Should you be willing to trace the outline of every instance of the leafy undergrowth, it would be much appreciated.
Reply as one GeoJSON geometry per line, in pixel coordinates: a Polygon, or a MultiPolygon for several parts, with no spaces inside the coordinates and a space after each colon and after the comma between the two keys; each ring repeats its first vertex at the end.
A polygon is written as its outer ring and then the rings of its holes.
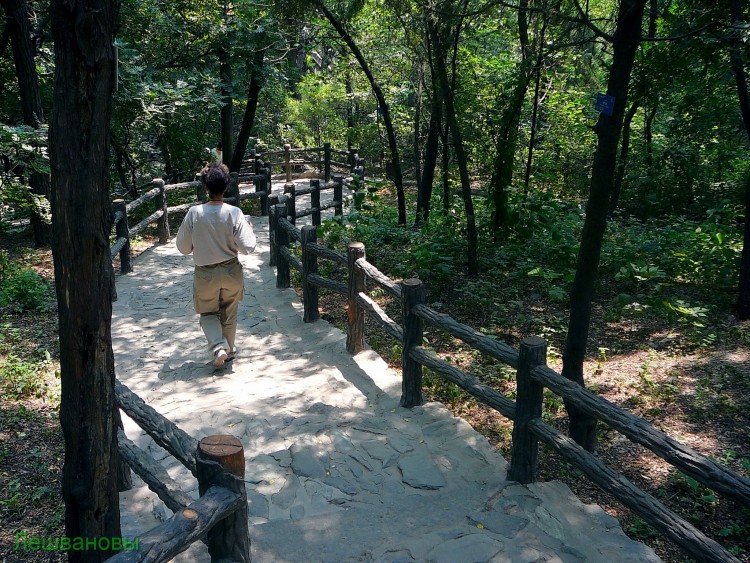
{"type": "MultiPolygon", "coordinates": [[[[750,323],[738,323],[731,314],[731,301],[739,247],[739,229],[714,211],[701,220],[674,219],[644,223],[619,218],[610,225],[605,243],[591,326],[585,376],[588,387],[617,405],[643,417],[675,439],[744,475],[750,477],[750,323]]],[[[536,334],[548,340],[548,364],[560,372],[568,317],[567,298],[573,276],[582,216],[580,207],[542,198],[515,209],[515,226],[500,241],[483,232],[479,275],[467,276],[464,271],[465,244],[450,235],[460,229],[459,213],[433,217],[429,226],[420,231],[395,227],[394,212],[377,201],[392,196],[373,187],[365,205],[345,219],[323,225],[320,230],[324,243],[343,252],[348,242],[364,241],[368,260],[393,279],[419,277],[426,284],[428,305],[482,332],[517,348],[522,338],[536,334]]],[[[598,457],[745,561],[750,561],[750,512],[719,496],[628,439],[600,423],[598,457]]],[[[539,480],[564,480],[583,501],[596,503],[619,519],[624,530],[634,539],[647,543],[667,562],[690,561],[683,552],[609,494],[599,489],[576,469],[543,447],[540,452],[539,480]]],[[[476,428],[509,459],[512,423],[433,372],[424,370],[426,398],[441,401],[476,428]]],[[[427,325],[424,336],[425,344],[443,357],[513,399],[515,395],[515,371],[475,351],[462,342],[427,325]]],[[[368,317],[366,329],[367,343],[399,372],[401,347],[368,317]]],[[[346,331],[347,322],[344,298],[321,291],[321,316],[346,331]]],[[[546,390],[544,418],[562,432],[568,431],[563,400],[546,390]]],[[[400,304],[372,284],[369,293],[393,320],[400,321],[400,304]]],[[[320,264],[323,276],[344,279],[339,268],[320,264]]]]}
{"type": "Polygon", "coordinates": [[[5,266],[0,274],[0,560],[8,563],[64,561],[64,554],[46,551],[26,551],[15,548],[24,546],[16,540],[26,537],[61,537],[64,532],[64,507],[61,495],[61,479],[64,449],[58,418],[59,397],[57,319],[51,284],[53,270],[50,250],[34,250],[27,234],[5,234],[0,243],[0,263],[5,266]]]}

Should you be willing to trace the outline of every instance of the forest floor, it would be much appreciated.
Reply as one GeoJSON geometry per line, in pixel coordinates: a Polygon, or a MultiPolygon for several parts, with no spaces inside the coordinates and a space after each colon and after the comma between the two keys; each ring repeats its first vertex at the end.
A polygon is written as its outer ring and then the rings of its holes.
{"type": "MultiPolygon", "coordinates": [[[[750,475],[750,323],[738,323],[729,315],[711,320],[714,338],[698,344],[688,329],[645,316],[638,321],[604,320],[608,296],[602,294],[595,306],[589,341],[596,344],[584,369],[587,386],[610,401],[647,420],[681,442],[743,474],[750,475]]],[[[33,364],[47,384],[24,398],[14,398],[5,386],[0,394],[0,560],[6,563],[63,561],[50,552],[20,553],[13,548],[19,534],[47,537],[64,535],[64,507],[59,494],[64,450],[57,414],[59,387],[54,371],[59,359],[56,309],[20,315],[0,310],[0,367],[13,358],[43,358],[33,364]]],[[[743,561],[750,561],[750,512],[714,494],[621,435],[600,425],[598,457],[729,549],[743,561]]],[[[688,561],[682,551],[605,492],[592,485],[584,475],[543,447],[539,458],[540,480],[561,479],[585,502],[597,503],[619,520],[628,535],[653,547],[665,561],[672,563],[688,561]]],[[[477,428],[509,459],[512,425],[498,413],[481,405],[453,385],[428,372],[424,375],[427,398],[440,401],[477,428]]],[[[482,377],[483,381],[514,399],[515,385],[513,372],[482,359],[454,338],[426,332],[429,346],[458,366],[482,377]]],[[[509,305],[511,315],[531,311],[551,328],[544,333],[550,344],[549,363],[559,371],[566,312],[558,304],[530,291],[527,297],[509,305]]],[[[49,250],[33,250],[28,234],[0,235],[0,247],[51,282],[53,269],[49,250]]],[[[369,321],[366,330],[368,344],[398,371],[400,367],[400,349],[383,331],[369,321]]],[[[457,308],[461,300],[432,305],[469,326],[485,326],[483,307],[457,308]]],[[[345,330],[346,312],[343,300],[322,291],[321,308],[322,317],[345,330]]],[[[546,393],[544,418],[564,432],[567,419],[561,399],[546,393]]],[[[498,336],[515,347],[524,335],[524,322],[518,322],[519,329],[498,336]]],[[[377,300],[386,311],[397,319],[399,304],[384,296],[377,300]]]]}

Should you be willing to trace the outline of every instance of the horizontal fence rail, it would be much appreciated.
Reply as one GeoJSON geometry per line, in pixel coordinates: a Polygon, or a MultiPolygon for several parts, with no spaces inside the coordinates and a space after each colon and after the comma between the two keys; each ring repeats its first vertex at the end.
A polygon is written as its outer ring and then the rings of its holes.
{"type": "Polygon", "coordinates": [[[111,563],[160,563],[168,561],[191,546],[196,540],[202,540],[207,544],[212,563],[227,561],[250,563],[250,546],[247,495],[244,482],[245,469],[244,452],[241,442],[233,436],[219,435],[209,436],[199,441],[191,437],[151,407],[118,380],[115,381],[115,395],[118,407],[127,414],[159,445],[171,454],[197,478],[200,497],[197,501],[182,490],[161,465],[129,439],[122,429],[118,429],[118,445],[121,461],[134,471],[174,514],[169,520],[140,536],[121,552],[106,560],[111,563]]]}
{"type": "MultiPolygon", "coordinates": [[[[313,224],[321,225],[321,212],[333,208],[336,215],[342,215],[344,202],[343,187],[353,187],[364,178],[364,162],[354,148],[348,151],[333,148],[328,144],[321,147],[305,148],[292,148],[287,145],[284,150],[260,154],[253,150],[249,158],[243,162],[240,173],[233,173],[224,201],[236,205],[247,199],[260,199],[260,215],[269,215],[269,206],[283,201],[286,205],[285,216],[294,224],[299,218],[311,215],[313,224]],[[322,184],[320,179],[310,179],[310,187],[300,187],[291,182],[291,154],[302,154],[319,153],[327,156],[322,160],[316,161],[321,167],[322,184]],[[285,193],[281,196],[271,195],[272,185],[271,163],[266,163],[263,158],[283,155],[287,173],[287,183],[284,187],[285,193]],[[296,213],[296,198],[304,195],[310,195],[311,206],[296,213]],[[331,189],[334,195],[329,202],[321,205],[321,193],[331,189]],[[333,161],[329,158],[331,154],[347,155],[347,162],[333,161]],[[241,193],[240,184],[254,186],[254,191],[241,193]],[[345,169],[346,174],[333,174],[333,168],[345,169]]],[[[187,212],[190,208],[208,201],[204,174],[197,174],[195,180],[166,184],[162,178],[156,178],[149,184],[139,187],[138,192],[151,185],[151,188],[129,203],[120,198],[113,201],[112,223],[114,227],[115,237],[110,249],[111,258],[120,257],[120,273],[125,274],[132,272],[130,240],[156,222],[159,244],[165,244],[170,236],[168,219],[170,214],[187,212]],[[195,192],[196,201],[172,206],[167,205],[167,194],[187,190],[195,192]],[[128,217],[151,201],[155,202],[155,210],[135,225],[128,225],[128,217]]],[[[355,201],[362,201],[360,196],[355,201]]]]}
{"type": "Polygon", "coordinates": [[[389,278],[366,260],[364,245],[353,242],[345,255],[318,244],[314,226],[297,228],[286,218],[289,212],[285,202],[272,208],[271,238],[276,240],[271,262],[276,264],[277,287],[290,287],[290,266],[301,273],[305,323],[319,319],[317,290],[321,288],[346,296],[348,313],[347,348],[352,354],[364,349],[364,322],[365,314],[402,346],[402,406],[411,408],[422,404],[422,368],[427,367],[514,422],[512,452],[509,479],[525,483],[533,482],[537,475],[538,444],[540,440],[587,475],[598,486],[615,497],[690,555],[702,561],[738,562],[737,558],[692,525],[541,419],[544,388],[549,389],[582,411],[610,425],[633,441],[642,445],[700,483],[746,507],[750,505],[750,480],[672,439],[649,423],[570,381],[546,366],[546,341],[537,337],[524,338],[519,351],[425,305],[423,283],[415,278],[398,283],[389,278]],[[517,389],[515,402],[423,346],[423,323],[444,331],[484,354],[516,369],[517,389]],[[402,323],[395,322],[366,292],[367,281],[373,282],[401,303],[402,323]],[[317,259],[326,259],[340,266],[346,265],[347,282],[324,278],[318,274],[317,259]],[[298,259],[290,244],[300,245],[302,259],[298,259]]]}

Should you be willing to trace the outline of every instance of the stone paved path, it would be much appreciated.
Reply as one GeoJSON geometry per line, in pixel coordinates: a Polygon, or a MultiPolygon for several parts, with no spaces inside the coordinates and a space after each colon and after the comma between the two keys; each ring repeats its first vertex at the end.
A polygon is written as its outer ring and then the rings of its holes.
{"type": "MultiPolygon", "coordinates": [[[[114,304],[113,341],[118,377],[149,404],[195,438],[213,434],[235,434],[244,444],[253,560],[259,562],[509,562],[580,562],[659,561],[650,548],[626,538],[616,521],[597,506],[581,504],[559,481],[522,486],[505,480],[507,464],[487,440],[437,402],[410,410],[399,408],[400,378],[371,350],[352,357],[345,350],[345,335],[324,321],[304,325],[301,319],[301,305],[293,290],[276,290],[273,269],[269,267],[267,221],[254,219],[259,248],[254,256],[242,257],[247,295],[240,310],[237,359],[216,372],[211,365],[191,302],[192,258],[180,256],[172,243],[150,249],[134,261],[135,273],[117,277],[118,301],[114,304]]],[[[172,514],[136,476],[134,489],[120,496],[124,535],[139,535],[172,514]]],[[[172,477],[190,494],[197,497],[197,483],[192,475],[126,418],[124,427],[129,437],[163,463],[172,477]]],[[[199,541],[173,561],[209,562],[204,545],[199,541]]]]}

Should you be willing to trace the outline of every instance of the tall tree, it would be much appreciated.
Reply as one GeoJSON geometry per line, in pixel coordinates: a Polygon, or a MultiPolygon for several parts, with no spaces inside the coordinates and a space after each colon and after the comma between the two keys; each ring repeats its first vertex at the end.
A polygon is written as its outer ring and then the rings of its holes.
{"type": "MultiPolygon", "coordinates": [[[[609,72],[607,91],[613,102],[611,116],[604,112],[600,113],[596,126],[597,146],[593,159],[590,190],[577,261],[576,272],[571,293],[569,322],[563,357],[563,376],[584,386],[583,367],[590,324],[594,287],[601,255],[601,248],[607,222],[607,213],[617,160],[617,149],[626,109],[629,82],[637,49],[641,41],[641,28],[646,0],[620,0],[615,32],[610,36],[592,24],[587,14],[579,6],[580,14],[597,34],[611,42],[612,48],[612,60],[609,72]]],[[[566,407],[569,414],[571,438],[590,451],[596,448],[596,419],[584,414],[573,405],[566,402],[566,407]]]]}
{"type": "MultiPolygon", "coordinates": [[[[462,18],[458,17],[456,22],[452,25],[452,33],[445,33],[445,28],[440,26],[436,17],[436,13],[449,13],[450,6],[446,3],[439,8],[433,6],[426,14],[427,29],[433,49],[434,60],[431,67],[436,74],[436,85],[445,104],[446,118],[454,144],[454,149],[459,169],[466,219],[467,255],[467,269],[469,274],[476,274],[478,270],[478,237],[474,207],[472,199],[468,166],[468,159],[465,148],[461,129],[458,120],[455,101],[455,88],[449,79],[446,62],[449,60],[447,38],[453,38],[453,54],[450,60],[455,61],[456,57],[458,38],[462,24],[462,18]]],[[[454,78],[456,74],[455,62],[452,65],[454,78]]],[[[468,3],[463,2],[463,11],[468,3]]]]}
{"type": "MultiPolygon", "coordinates": [[[[59,318],[61,385],[60,419],[65,441],[65,461],[63,471],[66,535],[93,539],[120,537],[117,479],[118,455],[116,434],[117,422],[114,389],[115,372],[111,338],[111,298],[114,279],[108,241],[111,225],[108,180],[109,129],[115,74],[114,32],[119,3],[115,0],[90,0],[83,2],[52,0],[52,26],[55,49],[54,103],[50,123],[50,150],[53,190],[52,200],[53,250],[59,318]]],[[[111,552],[90,549],[69,552],[69,561],[100,562],[111,556],[111,552]]]]}
{"type": "Polygon", "coordinates": [[[388,143],[391,155],[392,177],[396,188],[398,215],[398,225],[406,225],[405,197],[403,183],[403,176],[396,133],[391,116],[390,107],[380,85],[373,74],[367,61],[359,48],[340,20],[334,15],[322,0],[314,0],[314,3],[326,18],[349,48],[369,82],[378,103],[378,107],[382,116],[388,139],[388,143]]]}
{"type": "MultiPolygon", "coordinates": [[[[19,89],[24,124],[37,130],[44,124],[44,114],[35,60],[35,55],[30,22],[30,6],[26,0],[0,0],[6,19],[6,31],[11,41],[12,49],[19,89]]],[[[50,242],[51,228],[40,205],[50,201],[50,179],[46,173],[34,172],[30,175],[29,182],[33,193],[42,200],[35,202],[31,220],[34,236],[35,247],[47,246],[50,242]]]]}
{"type": "MultiPolygon", "coordinates": [[[[750,140],[750,97],[748,90],[745,62],[742,55],[743,49],[743,34],[746,28],[745,17],[745,0],[731,0],[730,8],[732,25],[730,33],[730,59],[736,82],[740,109],[743,122],[747,136],[750,140]]],[[[741,256],[738,289],[737,315],[740,320],[750,319],[750,177],[747,181],[745,196],[745,217],[743,235],[743,246],[741,256]]]]}

